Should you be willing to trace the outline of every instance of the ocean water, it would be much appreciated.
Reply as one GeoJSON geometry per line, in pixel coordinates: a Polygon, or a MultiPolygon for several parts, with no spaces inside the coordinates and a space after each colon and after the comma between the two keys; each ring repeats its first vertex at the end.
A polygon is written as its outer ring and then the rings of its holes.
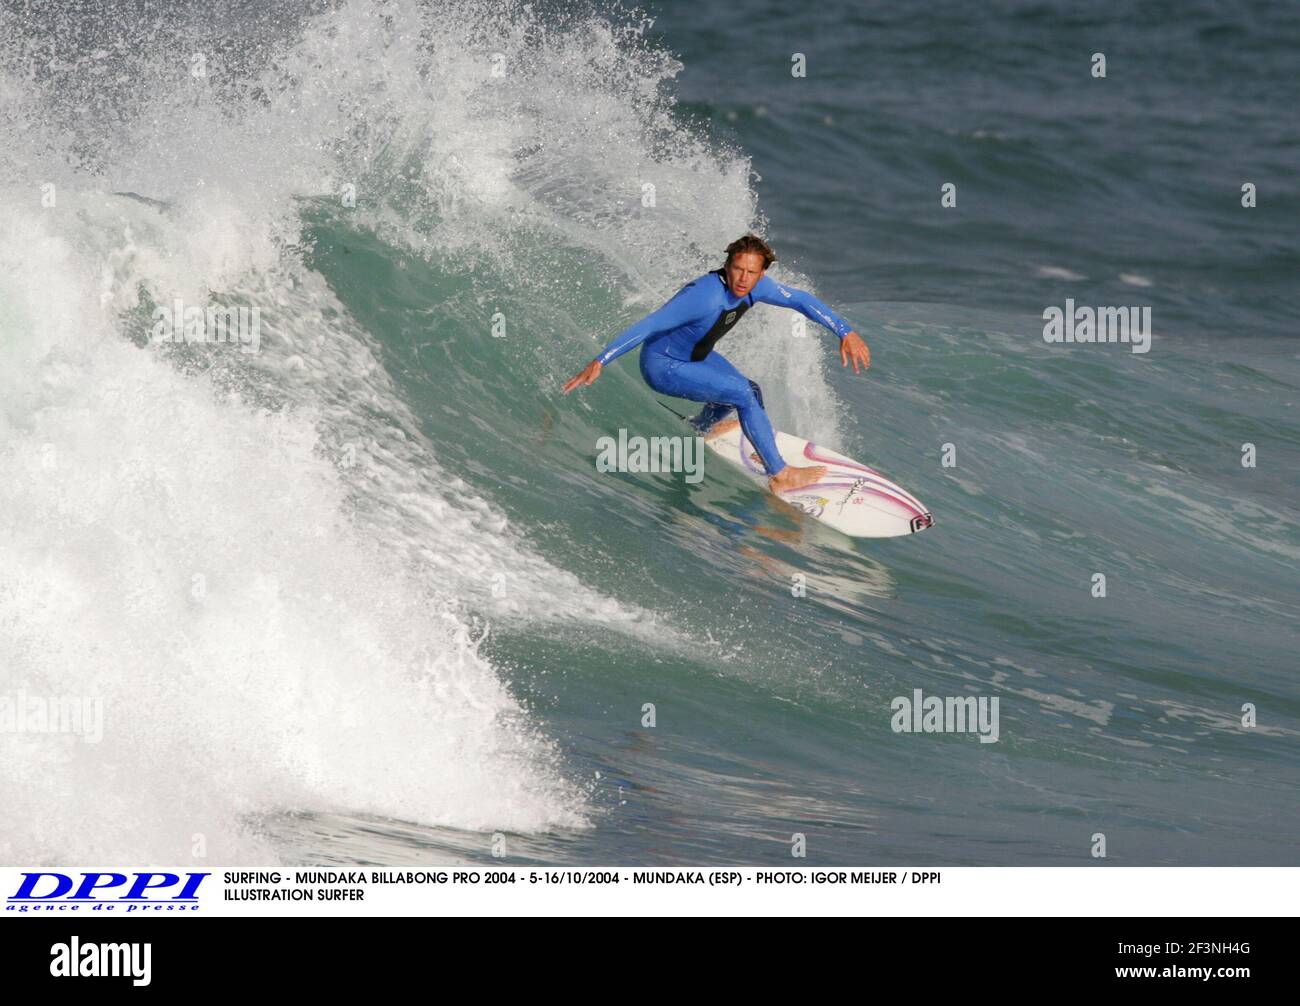
{"type": "Polygon", "coordinates": [[[103,703],[102,735],[0,731],[0,863],[410,864],[491,861],[494,840],[508,863],[788,865],[797,834],[811,864],[1093,865],[1098,833],[1113,865],[1297,865],[1300,382],[1295,7],[1279,3],[686,5],[250,1],[212,9],[159,3],[5,4],[0,33],[0,696],[74,697],[103,703]],[[719,348],[760,384],[777,425],[873,464],[926,501],[937,526],[909,538],[856,542],[790,516],[737,474],[711,466],[698,486],[675,474],[599,473],[594,463],[600,436],[679,432],[628,356],[571,397],[558,389],[617,332],[719,261],[722,247],[751,228],[773,240],[777,279],[814,291],[853,322],[873,351],[867,375],[843,372],[828,333],[795,340],[784,312],[757,308],[719,348]],[[1151,307],[1151,348],[1045,343],[1042,312],[1071,298],[1079,305],[1151,307]],[[915,694],[998,699],[998,738],[894,731],[892,702],[915,694]],[[157,305],[256,307],[257,348],[154,339],[157,305]]]}

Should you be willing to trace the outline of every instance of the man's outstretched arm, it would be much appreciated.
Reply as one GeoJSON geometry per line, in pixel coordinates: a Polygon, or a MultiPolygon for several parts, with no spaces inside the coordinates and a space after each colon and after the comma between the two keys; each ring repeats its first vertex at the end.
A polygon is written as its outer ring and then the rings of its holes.
{"type": "Polygon", "coordinates": [[[806,291],[783,285],[765,275],[754,287],[752,294],[755,301],[793,309],[834,332],[840,340],[842,364],[846,366],[852,361],[855,372],[870,366],[870,352],[865,343],[852,328],[851,324],[834,312],[816,297],[806,291]]]}
{"type": "Polygon", "coordinates": [[[595,359],[605,365],[638,346],[652,335],[686,325],[702,316],[701,299],[697,292],[696,283],[684,287],[661,307],[626,329],[615,338],[595,359]]]}
{"type": "Polygon", "coordinates": [[[563,390],[566,394],[578,385],[590,385],[599,375],[604,365],[635,348],[652,335],[684,326],[703,316],[704,310],[699,290],[695,282],[684,287],[659,309],[646,316],[623,331],[595,358],[580,372],[565,384],[563,390]]]}

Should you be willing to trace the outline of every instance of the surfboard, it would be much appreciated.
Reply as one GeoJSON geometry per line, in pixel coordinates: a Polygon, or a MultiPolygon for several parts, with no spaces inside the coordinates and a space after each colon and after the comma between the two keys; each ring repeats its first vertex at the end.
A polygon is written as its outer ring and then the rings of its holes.
{"type": "MultiPolygon", "coordinates": [[[[785,432],[776,432],[777,447],[788,463],[803,465],[827,465],[827,473],[823,479],[811,485],[777,494],[782,499],[811,517],[851,537],[882,538],[912,534],[932,526],[934,521],[930,512],[916,497],[877,471],[837,452],[785,432]]],[[[731,431],[705,441],[713,453],[760,481],[767,492],[767,477],[759,455],[737,426],[731,431]]]]}

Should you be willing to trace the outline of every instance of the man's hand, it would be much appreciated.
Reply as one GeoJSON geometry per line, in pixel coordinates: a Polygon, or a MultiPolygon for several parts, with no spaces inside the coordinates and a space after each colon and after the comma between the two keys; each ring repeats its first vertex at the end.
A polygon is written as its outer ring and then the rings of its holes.
{"type": "Polygon", "coordinates": [[[856,332],[851,331],[842,339],[840,344],[842,365],[847,366],[852,361],[855,373],[860,373],[859,366],[864,370],[870,366],[870,351],[866,344],[856,332]]]}
{"type": "Polygon", "coordinates": [[[563,388],[565,395],[575,388],[581,385],[590,386],[600,374],[603,368],[599,360],[593,359],[583,370],[568,381],[563,388]]]}

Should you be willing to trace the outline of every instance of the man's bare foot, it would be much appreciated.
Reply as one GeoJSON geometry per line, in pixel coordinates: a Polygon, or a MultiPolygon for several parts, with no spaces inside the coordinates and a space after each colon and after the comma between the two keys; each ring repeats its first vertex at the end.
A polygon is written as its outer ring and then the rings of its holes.
{"type": "Polygon", "coordinates": [[[736,428],[741,424],[737,417],[731,417],[720,420],[708,429],[703,435],[706,441],[710,440],[727,433],[736,428]]]}
{"type": "Polygon", "coordinates": [[[818,481],[825,476],[827,469],[825,465],[805,466],[798,467],[787,464],[778,474],[769,478],[769,487],[776,493],[793,490],[805,487],[818,481]]]}

